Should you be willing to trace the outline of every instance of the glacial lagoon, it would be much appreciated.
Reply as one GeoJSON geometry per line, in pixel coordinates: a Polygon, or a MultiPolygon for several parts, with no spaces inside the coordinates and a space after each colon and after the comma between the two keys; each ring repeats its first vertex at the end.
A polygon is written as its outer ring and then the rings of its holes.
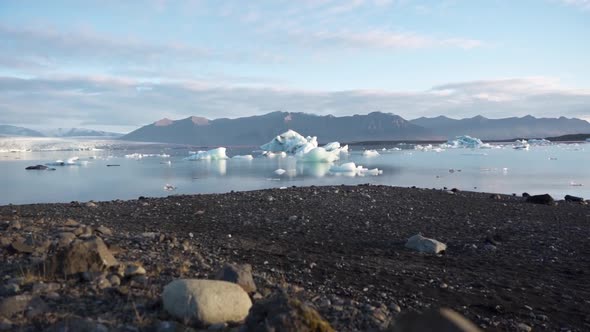
{"type": "Polygon", "coordinates": [[[186,160],[196,148],[184,146],[81,139],[56,140],[52,141],[0,138],[0,205],[16,204],[125,199],[135,199],[140,196],[157,197],[180,194],[216,193],[296,186],[355,184],[367,183],[407,187],[442,188],[507,194],[527,192],[531,194],[550,193],[555,199],[562,199],[565,194],[590,198],[590,143],[533,145],[527,150],[515,149],[513,143],[496,144],[486,149],[427,147],[395,144],[374,146],[354,145],[334,163],[306,162],[291,156],[264,156],[254,147],[227,148],[228,160],[186,160]],[[336,166],[351,162],[369,169],[377,169],[383,172],[378,175],[334,172],[336,166]],[[56,159],[66,162],[72,157],[72,165],[52,166],[54,171],[24,170],[27,166],[55,163],[56,159]],[[253,159],[230,157],[253,154],[253,159]],[[374,149],[377,153],[364,153],[374,149]]]}

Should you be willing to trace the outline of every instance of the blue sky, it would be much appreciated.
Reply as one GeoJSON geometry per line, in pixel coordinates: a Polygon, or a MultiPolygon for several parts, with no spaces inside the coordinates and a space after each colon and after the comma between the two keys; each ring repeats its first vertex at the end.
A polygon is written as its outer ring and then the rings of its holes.
{"type": "Polygon", "coordinates": [[[196,115],[210,118],[248,116],[277,110],[339,115],[358,114],[379,111],[395,113],[409,119],[424,116],[470,117],[480,114],[491,118],[531,115],[543,117],[569,116],[590,119],[590,0],[464,0],[421,1],[417,0],[274,0],[252,1],[225,0],[145,1],[5,1],[0,1],[0,122],[39,128],[73,126],[122,131],[128,131],[163,117],[176,119],[196,115]]]}

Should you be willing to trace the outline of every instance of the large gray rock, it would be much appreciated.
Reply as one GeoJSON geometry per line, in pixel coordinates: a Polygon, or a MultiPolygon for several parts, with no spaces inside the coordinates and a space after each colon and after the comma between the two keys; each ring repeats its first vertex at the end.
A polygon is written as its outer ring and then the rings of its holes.
{"type": "Polygon", "coordinates": [[[216,273],[216,279],[230,282],[235,283],[239,285],[248,293],[252,293],[256,292],[257,288],[252,275],[252,268],[250,264],[244,264],[240,265],[234,264],[226,264],[216,273]]]}
{"type": "Polygon", "coordinates": [[[252,303],[246,292],[237,284],[224,281],[195,279],[180,279],[170,282],[164,289],[162,296],[164,309],[175,318],[183,320],[193,320],[204,326],[229,322],[239,322],[245,319],[252,305],[252,303]]]}
{"type": "Polygon", "coordinates": [[[0,303],[0,316],[10,318],[19,314],[24,313],[29,317],[34,317],[48,309],[47,305],[41,298],[30,295],[18,295],[10,297],[3,299],[0,303]]]}
{"type": "Polygon", "coordinates": [[[46,266],[51,274],[56,274],[61,276],[87,272],[100,272],[105,270],[110,267],[118,264],[118,262],[109,250],[103,241],[98,237],[91,237],[85,240],[76,240],[69,246],[60,251],[51,258],[46,266]]]}
{"type": "Polygon", "coordinates": [[[481,332],[481,330],[471,322],[458,313],[450,309],[444,308],[427,312],[422,314],[414,313],[410,313],[403,316],[392,325],[386,332],[423,332],[427,331],[448,332],[481,332]]]}
{"type": "Polygon", "coordinates": [[[413,236],[408,239],[405,246],[410,249],[425,253],[430,253],[437,254],[446,250],[447,246],[443,243],[436,240],[424,237],[420,234],[418,234],[413,236]]]}

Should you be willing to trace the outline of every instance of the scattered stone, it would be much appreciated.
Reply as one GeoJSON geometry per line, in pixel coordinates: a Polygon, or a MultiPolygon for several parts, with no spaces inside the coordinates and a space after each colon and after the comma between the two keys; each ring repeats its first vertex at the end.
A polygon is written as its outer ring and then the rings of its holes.
{"type": "Polygon", "coordinates": [[[70,218],[65,221],[63,225],[67,227],[76,227],[80,225],[79,222],[76,221],[70,218]]]}
{"type": "Polygon", "coordinates": [[[522,192],[522,197],[527,198],[531,196],[531,195],[526,192],[524,192],[523,194],[522,192]]]}
{"type": "Polygon", "coordinates": [[[322,332],[330,332],[334,330],[327,321],[324,320],[317,311],[298,300],[290,297],[281,291],[268,298],[260,301],[254,304],[246,320],[245,327],[245,331],[281,331],[322,332]]]}
{"type": "Polygon", "coordinates": [[[47,305],[41,298],[30,295],[16,295],[3,299],[0,303],[0,316],[10,318],[20,313],[24,313],[30,318],[34,317],[43,312],[47,310],[47,305]]]}
{"type": "Polygon", "coordinates": [[[437,254],[445,251],[447,247],[444,243],[437,241],[437,240],[424,237],[420,234],[418,234],[413,236],[408,239],[405,246],[410,249],[425,253],[430,253],[437,254]]]}
{"type": "Polygon", "coordinates": [[[145,269],[141,265],[135,264],[128,264],[124,271],[124,275],[128,277],[138,276],[140,275],[144,275],[147,273],[145,269]]]}
{"type": "Polygon", "coordinates": [[[58,240],[59,238],[57,245],[60,248],[66,247],[70,245],[76,238],[76,236],[74,233],[68,232],[63,232],[58,235],[58,240]]]}
{"type": "Polygon", "coordinates": [[[9,224],[8,229],[11,230],[19,230],[23,227],[22,226],[19,220],[12,220],[9,224]]]}
{"type": "Polygon", "coordinates": [[[98,207],[98,204],[95,203],[91,201],[90,201],[86,203],[85,206],[90,208],[94,208],[98,207]]]}
{"type": "Polygon", "coordinates": [[[83,318],[75,316],[71,317],[68,317],[52,325],[44,331],[49,332],[72,332],[76,331],[97,332],[108,332],[109,328],[102,324],[94,321],[88,318],[83,318]]]}
{"type": "Polygon", "coordinates": [[[136,288],[140,288],[144,287],[148,285],[148,280],[147,276],[143,275],[136,275],[131,278],[130,286],[136,288]]]}
{"type": "Polygon", "coordinates": [[[492,194],[490,197],[491,199],[496,200],[500,200],[503,198],[498,194],[492,194]]]}
{"type": "Polygon", "coordinates": [[[0,296],[5,297],[14,295],[20,292],[20,287],[18,284],[12,283],[7,283],[9,284],[4,284],[1,286],[0,287],[0,296]]]}
{"type": "Polygon", "coordinates": [[[528,325],[523,323],[519,323],[517,326],[517,329],[520,331],[528,332],[532,331],[532,327],[528,326],[528,325]]]}
{"type": "Polygon", "coordinates": [[[86,272],[99,272],[103,271],[107,268],[118,264],[117,260],[113,256],[104,243],[99,237],[92,237],[85,240],[75,240],[72,245],[60,251],[51,258],[48,265],[51,275],[55,274],[60,275],[69,275],[86,272]]]}
{"type": "Polygon", "coordinates": [[[163,306],[166,311],[177,319],[188,320],[194,319],[198,323],[205,326],[221,323],[232,322],[239,322],[245,319],[252,305],[251,301],[247,294],[239,285],[225,281],[194,279],[178,279],[166,285],[162,294],[163,306]]]}
{"type": "Polygon", "coordinates": [[[12,250],[19,253],[25,253],[30,254],[34,252],[35,248],[31,245],[27,244],[23,239],[19,239],[19,240],[14,241],[11,245],[12,250]]]}
{"type": "Polygon", "coordinates": [[[387,330],[387,332],[419,332],[426,331],[449,332],[480,332],[481,330],[474,324],[458,313],[450,309],[444,308],[437,310],[433,310],[422,314],[416,313],[409,313],[402,316],[391,326],[387,330]]]}
{"type": "Polygon", "coordinates": [[[222,280],[238,284],[248,293],[252,293],[256,292],[257,288],[252,276],[252,268],[250,264],[244,264],[240,265],[234,264],[226,264],[218,271],[215,279],[222,280]]]}
{"type": "Polygon", "coordinates": [[[554,203],[554,199],[548,194],[544,194],[542,195],[538,195],[528,196],[526,200],[527,202],[536,204],[553,205],[554,203]]]}
{"type": "Polygon", "coordinates": [[[101,225],[94,230],[104,236],[112,236],[113,234],[112,230],[106,227],[101,225]]]}
{"type": "Polygon", "coordinates": [[[569,195],[565,195],[564,199],[568,202],[584,202],[584,200],[583,198],[569,195]]]}
{"type": "Polygon", "coordinates": [[[32,293],[35,294],[40,294],[52,292],[59,290],[61,288],[60,284],[56,283],[48,283],[38,282],[33,285],[32,289],[32,293]]]}
{"type": "Polygon", "coordinates": [[[108,279],[112,286],[115,287],[119,286],[121,284],[121,280],[119,276],[115,274],[111,274],[108,279]]]}

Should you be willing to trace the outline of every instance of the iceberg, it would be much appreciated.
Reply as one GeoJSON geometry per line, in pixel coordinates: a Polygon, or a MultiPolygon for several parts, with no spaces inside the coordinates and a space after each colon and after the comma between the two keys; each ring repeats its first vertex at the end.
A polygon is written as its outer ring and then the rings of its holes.
{"type": "Polygon", "coordinates": [[[348,153],[348,146],[341,146],[339,142],[332,142],[327,144],[323,147],[319,147],[317,137],[313,136],[304,137],[298,133],[292,130],[288,130],[282,134],[277,136],[267,143],[259,147],[264,150],[263,155],[267,157],[272,158],[277,156],[284,157],[291,155],[305,162],[322,162],[329,163],[340,159],[340,153],[348,153]]]}
{"type": "Polygon", "coordinates": [[[376,150],[366,150],[364,151],[363,152],[363,156],[366,157],[376,157],[380,155],[376,150]]]}
{"type": "Polygon", "coordinates": [[[276,136],[273,140],[261,146],[261,149],[267,151],[275,153],[276,152],[285,152],[289,154],[307,153],[312,149],[318,147],[317,137],[304,137],[298,133],[292,130],[288,130],[280,135],[276,136]]]}
{"type": "Polygon", "coordinates": [[[285,170],[280,168],[276,170],[275,169],[274,173],[280,176],[281,175],[282,175],[288,171],[285,170]]]}
{"type": "Polygon", "coordinates": [[[441,145],[442,148],[462,148],[483,149],[489,149],[493,147],[487,143],[483,143],[480,139],[466,135],[461,136],[457,136],[454,140],[450,140],[446,143],[441,145]]]}
{"type": "Polygon", "coordinates": [[[372,169],[365,168],[359,164],[358,166],[353,162],[349,162],[339,165],[334,165],[330,168],[330,172],[336,175],[354,176],[357,175],[362,176],[366,175],[370,175],[375,176],[380,175],[384,172],[376,168],[372,169]]]}
{"type": "Polygon", "coordinates": [[[513,148],[519,150],[529,150],[530,146],[530,145],[527,141],[527,140],[522,139],[524,140],[518,140],[513,144],[513,148]]]}
{"type": "Polygon", "coordinates": [[[206,151],[188,152],[192,155],[184,159],[189,161],[198,160],[224,160],[228,159],[227,155],[226,154],[226,148],[224,147],[220,147],[218,148],[206,151]]]}

